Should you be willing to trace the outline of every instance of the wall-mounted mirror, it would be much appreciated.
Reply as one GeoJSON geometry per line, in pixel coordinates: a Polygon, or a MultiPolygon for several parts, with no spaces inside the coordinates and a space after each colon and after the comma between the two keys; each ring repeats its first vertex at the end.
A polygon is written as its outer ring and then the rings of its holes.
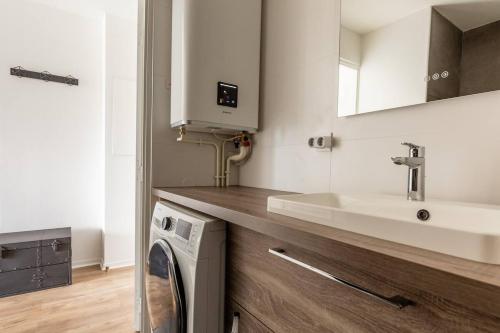
{"type": "Polygon", "coordinates": [[[479,93],[500,90],[500,0],[342,0],[339,77],[339,104],[338,113],[340,117],[390,109],[479,93]]]}

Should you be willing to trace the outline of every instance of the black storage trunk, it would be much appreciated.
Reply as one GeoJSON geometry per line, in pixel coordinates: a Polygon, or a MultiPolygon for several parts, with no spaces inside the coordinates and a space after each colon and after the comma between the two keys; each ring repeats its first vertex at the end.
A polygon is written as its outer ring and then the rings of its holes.
{"type": "Polygon", "coordinates": [[[71,239],[71,228],[56,229],[0,234],[0,297],[9,296],[44,289],[72,284],[71,239]]]}

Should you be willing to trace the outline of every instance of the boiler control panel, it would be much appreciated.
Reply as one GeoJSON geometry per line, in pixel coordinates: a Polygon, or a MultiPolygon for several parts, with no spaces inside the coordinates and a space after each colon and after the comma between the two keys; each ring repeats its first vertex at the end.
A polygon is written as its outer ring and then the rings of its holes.
{"type": "Polygon", "coordinates": [[[237,108],[238,104],[238,86],[236,85],[223,82],[218,82],[217,87],[217,104],[228,107],[237,108]]]}

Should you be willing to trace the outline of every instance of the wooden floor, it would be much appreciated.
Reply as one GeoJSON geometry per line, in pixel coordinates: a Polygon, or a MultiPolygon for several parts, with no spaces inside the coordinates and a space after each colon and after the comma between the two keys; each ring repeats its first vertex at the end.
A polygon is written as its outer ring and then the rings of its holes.
{"type": "Polygon", "coordinates": [[[105,333],[109,332],[118,333],[133,333],[134,273],[133,268],[118,269],[107,272],[101,271],[97,266],[73,270],[73,285],[66,287],[51,289],[28,294],[4,298],[0,298],[0,332],[13,333],[105,333]]]}

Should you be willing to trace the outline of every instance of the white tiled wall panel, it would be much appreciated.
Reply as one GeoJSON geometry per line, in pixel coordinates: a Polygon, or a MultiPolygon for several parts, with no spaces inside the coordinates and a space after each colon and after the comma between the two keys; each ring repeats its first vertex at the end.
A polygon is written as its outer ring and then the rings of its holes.
{"type": "Polygon", "coordinates": [[[338,33],[338,26],[332,19],[332,13],[335,13],[335,1],[325,0],[310,1],[292,0],[285,1],[269,0],[263,3],[262,75],[261,82],[261,131],[256,137],[254,154],[248,163],[240,168],[240,184],[244,185],[279,189],[293,191],[328,191],[330,179],[330,154],[313,151],[307,148],[307,138],[311,135],[325,135],[330,133],[334,115],[336,67],[331,64],[337,61],[338,46],[332,36],[338,33]]]}

